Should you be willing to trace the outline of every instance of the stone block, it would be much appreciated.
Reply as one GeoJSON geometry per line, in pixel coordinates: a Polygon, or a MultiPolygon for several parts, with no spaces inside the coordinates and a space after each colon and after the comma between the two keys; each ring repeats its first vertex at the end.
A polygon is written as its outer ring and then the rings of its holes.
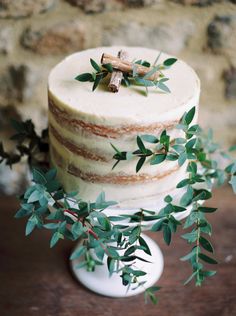
{"type": "Polygon", "coordinates": [[[28,100],[34,95],[34,91],[35,85],[38,79],[38,75],[30,66],[23,64],[18,65],[11,65],[4,71],[0,77],[0,105],[5,106],[24,102],[28,100]]]}
{"type": "Polygon", "coordinates": [[[178,54],[187,44],[189,39],[194,32],[195,27],[191,20],[183,20],[170,24],[164,24],[164,23],[154,26],[148,26],[133,22],[122,24],[117,28],[105,31],[103,37],[103,45],[122,45],[139,46],[148,47],[164,51],[171,54],[178,54]]]}
{"type": "Polygon", "coordinates": [[[69,3],[80,8],[86,13],[91,14],[95,13],[99,13],[103,12],[106,8],[106,5],[108,1],[104,0],[67,0],[69,3]]]}
{"type": "Polygon", "coordinates": [[[0,54],[6,55],[9,54],[12,50],[13,46],[12,37],[12,29],[9,27],[4,27],[0,29],[0,54]]]}
{"type": "Polygon", "coordinates": [[[236,41],[236,14],[234,15],[218,15],[214,17],[214,18],[208,26],[207,31],[207,45],[211,51],[217,54],[221,54],[225,55],[233,60],[235,59],[236,41]]]}
{"type": "Polygon", "coordinates": [[[65,54],[84,49],[85,37],[85,29],[82,23],[75,21],[68,21],[70,22],[59,23],[47,28],[43,28],[35,30],[31,28],[27,28],[23,33],[21,38],[21,42],[22,46],[35,52],[42,55],[55,54],[65,54]]]}
{"type": "Polygon", "coordinates": [[[21,18],[30,16],[35,14],[42,13],[47,11],[55,5],[56,1],[57,0],[39,0],[35,1],[29,0],[0,0],[0,18],[21,18]]]}
{"type": "MultiPolygon", "coordinates": [[[[223,77],[225,81],[225,97],[228,99],[236,99],[236,68],[232,67],[231,68],[225,71],[224,70],[223,77]]],[[[235,116],[235,120],[236,122],[236,118],[235,116]]]]}

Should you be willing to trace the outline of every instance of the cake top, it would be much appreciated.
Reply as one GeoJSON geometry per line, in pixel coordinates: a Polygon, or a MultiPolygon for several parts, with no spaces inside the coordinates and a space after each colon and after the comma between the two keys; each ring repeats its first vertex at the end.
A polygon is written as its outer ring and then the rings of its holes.
{"type": "MultiPolygon", "coordinates": [[[[126,121],[137,123],[145,123],[164,120],[171,119],[171,113],[176,110],[190,106],[199,98],[200,90],[200,81],[193,69],[180,59],[171,68],[163,70],[165,77],[170,78],[166,83],[171,92],[167,93],[153,87],[149,88],[149,93],[147,97],[145,94],[145,87],[133,85],[129,87],[121,86],[118,93],[113,93],[108,90],[107,86],[107,82],[98,86],[96,91],[92,92],[92,82],[79,82],[74,79],[78,74],[91,72],[92,68],[90,62],[90,58],[95,60],[99,65],[103,52],[109,54],[116,56],[119,50],[123,50],[128,52],[130,61],[142,59],[153,63],[158,55],[158,51],[151,49],[139,47],[132,47],[114,46],[112,47],[101,47],[87,50],[70,55],[54,67],[50,74],[48,87],[50,96],[55,98],[66,107],[74,112],[87,117],[91,121],[99,120],[119,124],[125,124],[126,121]]],[[[158,61],[158,64],[173,56],[162,53],[158,61]]]]}

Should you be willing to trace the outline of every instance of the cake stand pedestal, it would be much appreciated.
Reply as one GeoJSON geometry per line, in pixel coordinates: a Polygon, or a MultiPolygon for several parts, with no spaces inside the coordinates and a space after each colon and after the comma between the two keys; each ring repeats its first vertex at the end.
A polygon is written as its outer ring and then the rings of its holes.
{"type": "MultiPolygon", "coordinates": [[[[144,292],[146,288],[153,286],[159,279],[162,273],[164,266],[164,261],[162,253],[158,245],[148,236],[142,233],[142,236],[150,248],[151,256],[145,253],[141,250],[137,250],[135,254],[150,262],[145,262],[138,260],[135,261],[135,268],[146,272],[146,276],[139,277],[140,282],[145,281],[147,282],[143,285],[135,289],[135,284],[131,285],[129,289],[122,284],[122,280],[119,273],[113,273],[110,277],[106,262],[107,256],[105,255],[103,260],[104,264],[96,267],[94,272],[89,272],[84,268],[76,268],[82,259],[75,259],[71,261],[71,267],[74,275],[79,282],[92,291],[104,296],[113,297],[129,297],[144,292]]],[[[191,205],[186,210],[180,213],[175,213],[174,216],[178,221],[188,216],[191,210],[191,205]]],[[[111,209],[107,209],[103,211],[108,215],[120,215],[128,212],[124,210],[111,209]]],[[[150,222],[142,222],[142,230],[149,230],[156,221],[152,221],[150,222]]],[[[129,213],[134,213],[139,211],[139,209],[132,209],[129,213]]],[[[138,223],[129,223],[130,226],[134,226],[138,223]]],[[[79,242],[74,250],[80,246],[80,242],[79,242]]],[[[125,225],[129,224],[126,221],[125,225]]]]}
{"type": "MultiPolygon", "coordinates": [[[[127,292],[127,286],[122,285],[122,280],[118,273],[113,273],[110,277],[106,263],[107,255],[104,256],[104,265],[96,266],[95,271],[93,272],[88,272],[85,268],[77,269],[76,266],[80,263],[80,259],[72,260],[71,265],[73,273],[78,280],[86,287],[92,291],[97,293],[101,295],[112,297],[127,297],[135,295],[143,292],[147,288],[153,285],[157,282],[161,275],[163,270],[164,264],[163,256],[161,251],[158,245],[149,237],[144,234],[140,235],[142,236],[148,245],[150,249],[152,255],[151,256],[147,254],[142,251],[138,250],[135,253],[151,263],[138,260],[135,261],[135,267],[139,270],[145,271],[147,273],[145,276],[139,277],[140,282],[142,281],[146,281],[145,288],[141,286],[135,289],[131,288],[136,286],[133,284],[127,292]]],[[[81,246],[79,243],[77,247],[81,246]]]]}

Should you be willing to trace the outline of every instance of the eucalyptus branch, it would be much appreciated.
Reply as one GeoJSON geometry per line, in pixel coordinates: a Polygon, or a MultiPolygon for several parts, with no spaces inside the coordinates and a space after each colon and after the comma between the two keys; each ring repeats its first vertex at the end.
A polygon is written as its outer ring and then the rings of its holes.
{"type": "Polygon", "coordinates": [[[48,160],[47,160],[49,148],[48,143],[48,129],[43,130],[39,136],[36,132],[35,128],[31,120],[27,120],[23,122],[12,120],[12,126],[16,133],[10,138],[15,144],[15,150],[12,152],[6,152],[2,143],[0,141],[0,163],[5,162],[5,164],[11,166],[21,161],[23,157],[27,157],[27,161],[30,166],[40,165],[48,167],[48,160]]]}
{"type": "MultiPolygon", "coordinates": [[[[70,260],[79,259],[78,268],[86,267],[88,271],[94,271],[97,265],[103,264],[104,255],[107,254],[107,266],[110,274],[116,272],[120,273],[123,284],[129,288],[131,285],[140,286],[145,283],[139,281],[139,277],[144,276],[147,272],[135,269],[135,263],[137,260],[148,261],[134,253],[138,249],[146,253],[151,254],[147,244],[141,236],[141,222],[136,227],[113,223],[118,218],[106,216],[103,210],[112,205],[117,203],[113,201],[106,201],[104,192],[100,194],[94,203],[86,202],[80,199],[77,192],[66,193],[56,178],[56,170],[52,169],[45,173],[41,170],[37,169],[32,170],[34,184],[28,188],[21,198],[21,207],[14,217],[19,218],[27,216],[28,220],[26,226],[26,235],[30,235],[36,227],[40,229],[45,228],[51,230],[52,234],[50,243],[50,247],[55,246],[60,239],[69,239],[74,241],[80,238],[82,241],[79,247],[71,255],[70,260]]],[[[153,296],[154,290],[148,288],[148,295],[154,300],[153,296]]]]}
{"type": "MultiPolygon", "coordinates": [[[[149,61],[141,60],[134,61],[131,65],[131,71],[124,71],[123,74],[122,84],[128,87],[131,85],[138,85],[146,87],[146,95],[148,95],[148,88],[153,87],[157,88],[167,93],[171,92],[167,86],[166,86],[165,82],[169,80],[169,78],[167,78],[163,75],[162,71],[171,67],[171,66],[178,60],[174,58],[170,58],[165,60],[162,64],[156,65],[156,61],[152,67],[149,61]],[[148,70],[144,76],[138,73],[137,69],[139,65],[142,66],[148,70]],[[149,79],[159,70],[159,76],[153,80],[149,79]]],[[[92,59],[90,57],[90,62],[94,70],[92,73],[82,73],[75,77],[75,80],[82,82],[93,82],[92,90],[94,91],[105,77],[106,77],[114,71],[113,67],[111,63],[102,64],[100,65],[92,59]]]]}
{"type": "MultiPolygon", "coordinates": [[[[114,168],[122,161],[134,159],[138,159],[136,166],[136,172],[139,172],[145,163],[152,165],[160,164],[166,161],[178,161],[178,165],[181,166],[188,160],[201,166],[201,173],[194,175],[192,179],[184,179],[178,187],[183,187],[189,183],[206,182],[211,188],[213,182],[217,182],[218,185],[222,185],[226,181],[227,177],[235,193],[236,191],[236,161],[229,153],[236,149],[234,145],[227,151],[222,150],[219,144],[215,143],[211,131],[206,135],[198,124],[191,125],[195,114],[195,107],[194,107],[187,112],[186,112],[176,127],[184,132],[184,137],[173,138],[172,140],[165,130],[161,134],[159,137],[155,135],[145,135],[137,136],[137,149],[132,152],[122,151],[111,144],[115,152],[112,158],[116,161],[113,167],[114,168]],[[217,154],[217,151],[224,159],[228,161],[228,165],[224,168],[220,168],[216,160],[211,157],[217,154]],[[153,145],[151,148],[145,146],[145,142],[153,145]]],[[[197,167],[193,164],[192,165],[195,169],[197,167]]]]}
{"type": "MultiPolygon", "coordinates": [[[[94,271],[97,265],[103,264],[105,254],[107,258],[107,266],[110,274],[119,273],[123,284],[128,287],[133,286],[146,286],[139,278],[145,275],[145,271],[137,270],[135,264],[137,260],[146,261],[142,256],[137,256],[137,250],[150,255],[150,250],[141,235],[141,226],[155,220],[151,231],[162,231],[164,240],[168,246],[171,242],[173,233],[181,226],[185,229],[192,227],[192,231],[181,236],[190,244],[194,244],[190,253],[183,257],[183,261],[189,261],[194,271],[186,283],[195,278],[196,285],[200,285],[207,276],[212,276],[216,271],[206,271],[203,266],[204,262],[215,264],[216,260],[203,253],[204,249],[213,254],[213,247],[205,235],[211,235],[211,226],[204,214],[214,212],[215,208],[201,206],[202,202],[211,198],[211,190],[214,183],[221,185],[228,179],[235,193],[236,191],[236,162],[230,154],[236,147],[232,146],[228,152],[223,151],[214,141],[211,132],[205,135],[199,125],[191,125],[196,109],[192,108],[189,112],[185,113],[177,127],[184,136],[172,139],[165,130],[159,135],[145,135],[137,136],[137,149],[132,152],[127,152],[117,149],[113,144],[115,164],[131,159],[137,159],[136,172],[140,171],[145,163],[160,164],[166,161],[177,161],[179,166],[186,164],[186,177],[178,183],[176,188],[183,188],[184,191],[177,206],[174,197],[167,195],[164,200],[165,204],[160,210],[150,210],[142,209],[134,214],[128,214],[117,216],[107,216],[103,211],[108,207],[116,203],[112,201],[106,201],[105,194],[101,193],[94,202],[83,201],[76,192],[66,193],[56,177],[56,169],[45,172],[39,169],[32,168],[33,180],[34,184],[27,188],[26,192],[21,196],[21,207],[15,216],[19,218],[26,216],[28,218],[26,226],[26,235],[30,234],[36,227],[40,229],[45,228],[52,232],[50,247],[55,246],[60,239],[81,240],[80,247],[73,252],[71,259],[79,259],[78,268],[86,267],[88,271],[94,271]],[[190,207],[190,213],[184,222],[177,221],[175,217],[177,213],[186,211],[190,207]],[[219,153],[227,162],[227,167],[221,167],[215,157],[219,153]],[[128,220],[128,224],[121,222],[128,220]],[[150,148],[145,143],[151,144],[150,148]]],[[[0,155],[5,162],[10,165],[20,160],[24,156],[28,156],[28,162],[32,165],[42,163],[41,154],[47,155],[48,147],[46,130],[39,137],[35,131],[32,122],[28,121],[16,124],[17,133],[13,138],[17,143],[17,157],[12,154],[6,153],[1,145],[0,150],[0,155]]],[[[156,302],[155,293],[160,287],[152,287],[145,290],[145,296],[156,302]]]]}
{"type": "MultiPolygon", "coordinates": [[[[213,253],[213,248],[209,240],[205,238],[202,234],[206,234],[211,235],[211,226],[205,217],[205,213],[215,212],[215,208],[204,207],[200,206],[203,201],[211,198],[211,192],[204,188],[199,188],[200,183],[206,183],[210,191],[215,183],[222,185],[228,178],[235,194],[236,192],[236,160],[228,153],[236,149],[236,146],[232,146],[228,152],[223,151],[218,144],[215,143],[213,139],[212,130],[205,135],[199,125],[190,125],[193,120],[195,112],[194,106],[189,112],[185,113],[178,125],[176,127],[184,132],[185,137],[177,138],[171,140],[169,135],[164,130],[159,137],[152,135],[147,135],[137,136],[137,143],[138,149],[132,152],[121,151],[112,145],[116,153],[113,157],[116,161],[114,168],[121,161],[129,160],[138,157],[138,161],[136,167],[136,173],[140,170],[148,157],[150,165],[159,164],[167,160],[177,161],[180,167],[187,161],[186,173],[189,177],[182,180],[177,184],[176,188],[186,188],[185,192],[180,199],[180,206],[172,206],[172,196],[165,196],[166,205],[161,210],[149,211],[149,215],[143,216],[143,221],[156,220],[156,223],[152,227],[152,231],[159,231],[163,230],[163,235],[165,242],[169,245],[171,241],[171,235],[181,223],[177,221],[174,216],[177,207],[177,212],[186,210],[186,207],[193,207],[184,224],[184,228],[195,226],[192,232],[182,235],[190,244],[196,242],[189,254],[180,259],[183,261],[189,260],[192,266],[193,272],[185,283],[186,284],[195,277],[196,285],[201,285],[205,278],[214,275],[217,271],[208,271],[203,269],[203,261],[215,265],[217,261],[202,252],[202,248],[213,253]],[[229,164],[224,168],[220,168],[217,161],[212,157],[219,153],[223,158],[228,160],[229,164]],[[144,142],[155,144],[155,148],[147,148],[144,144],[144,142]]],[[[137,221],[140,214],[137,213],[132,215],[124,215],[132,221],[137,221]]]]}

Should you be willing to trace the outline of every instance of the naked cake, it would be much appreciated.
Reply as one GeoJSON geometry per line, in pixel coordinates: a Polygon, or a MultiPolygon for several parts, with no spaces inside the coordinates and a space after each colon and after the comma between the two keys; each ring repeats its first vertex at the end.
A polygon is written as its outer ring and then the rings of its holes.
{"type": "MultiPolygon", "coordinates": [[[[168,85],[171,93],[165,93],[151,88],[147,97],[143,92],[145,88],[138,86],[125,87],[121,86],[118,93],[111,93],[104,84],[99,85],[96,91],[92,92],[91,87],[91,82],[79,82],[74,79],[79,73],[91,72],[90,58],[99,62],[104,52],[116,56],[121,49],[128,52],[130,60],[145,59],[153,63],[159,53],[155,50],[138,47],[102,47],[91,49],[73,54],[54,67],[50,74],[48,85],[49,109],[49,129],[51,162],[58,170],[58,176],[66,191],[78,190],[81,197],[86,200],[94,201],[100,192],[105,191],[107,200],[114,200],[119,202],[119,206],[123,208],[142,207],[150,206],[151,202],[175,190],[176,184],[184,177],[186,165],[179,167],[177,161],[166,161],[157,165],[150,165],[147,161],[141,170],[136,174],[135,167],[137,159],[121,162],[112,171],[114,150],[110,143],[125,151],[132,151],[137,148],[136,139],[137,135],[148,134],[159,135],[165,128],[173,138],[178,132],[175,128],[183,114],[194,106],[198,108],[200,89],[200,81],[194,70],[180,59],[169,69],[165,69],[165,75],[169,78],[168,85]]],[[[172,56],[162,53],[160,57],[160,62],[172,56]]]]}

